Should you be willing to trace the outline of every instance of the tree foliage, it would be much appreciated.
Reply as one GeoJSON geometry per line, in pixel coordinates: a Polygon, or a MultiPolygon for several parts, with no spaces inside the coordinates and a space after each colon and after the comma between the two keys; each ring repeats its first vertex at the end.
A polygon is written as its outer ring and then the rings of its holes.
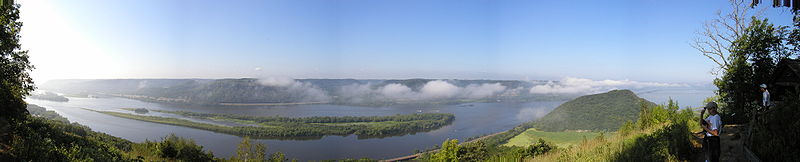
{"type": "Polygon", "coordinates": [[[283,153],[279,152],[274,153],[268,157],[266,152],[267,148],[266,145],[261,143],[251,144],[251,141],[249,137],[245,137],[242,141],[237,147],[236,155],[230,158],[230,161],[237,162],[267,162],[265,161],[274,162],[283,162],[288,160],[283,153]]]}
{"type": "Polygon", "coordinates": [[[537,129],[545,131],[581,130],[604,131],[616,131],[625,121],[634,120],[638,117],[641,104],[650,105],[654,105],[653,103],[639,97],[629,90],[615,90],[605,93],[582,96],[562,104],[546,115],[538,119],[535,124],[537,129]]]}
{"type": "Polygon", "coordinates": [[[128,153],[132,158],[134,157],[156,161],[157,160],[167,160],[190,161],[215,161],[217,160],[210,151],[205,151],[202,146],[196,144],[194,140],[176,136],[177,135],[171,134],[157,142],[146,140],[145,142],[132,144],[132,150],[128,153]]]}
{"type": "Polygon", "coordinates": [[[125,151],[130,150],[131,142],[123,139],[105,134],[92,131],[87,127],[82,125],[74,124],[37,117],[28,117],[23,120],[21,119],[11,125],[11,129],[4,133],[9,133],[8,137],[9,143],[0,145],[0,161],[131,161],[125,155],[125,151]]]}
{"type": "Polygon", "coordinates": [[[475,141],[459,144],[457,139],[448,139],[443,142],[441,147],[438,152],[432,153],[428,156],[424,156],[416,160],[425,161],[434,161],[438,162],[447,161],[459,161],[457,162],[466,161],[521,161],[526,158],[530,158],[541,155],[556,149],[556,147],[550,143],[548,143],[541,139],[525,147],[512,146],[514,147],[498,146],[491,146],[486,144],[482,141],[475,141]]]}
{"type": "Polygon", "coordinates": [[[0,109],[4,113],[0,113],[0,119],[8,119],[24,117],[27,113],[26,108],[26,104],[23,100],[25,96],[28,96],[35,87],[33,81],[28,72],[35,67],[29,62],[28,50],[21,50],[21,45],[19,41],[21,28],[23,24],[19,19],[19,5],[13,5],[5,2],[0,8],[0,28],[2,28],[0,32],[0,105],[4,105],[0,109]]]}
{"type": "MultiPolygon", "coordinates": [[[[786,7],[791,9],[791,10],[795,15],[794,20],[797,21],[798,21],[798,17],[797,15],[800,10],[800,4],[798,4],[798,1],[794,1],[784,0],[783,1],[779,0],[773,0],[772,3],[772,7],[786,7]]],[[[762,3],[762,0],[752,0],[751,7],[753,7],[757,6],[762,3]]]]}
{"type": "Polygon", "coordinates": [[[704,25],[703,31],[699,33],[697,38],[693,42],[692,47],[696,49],[704,56],[716,64],[718,65],[710,71],[711,73],[716,75],[729,69],[731,65],[731,58],[732,45],[736,39],[740,37],[745,33],[745,29],[750,22],[749,16],[756,16],[760,15],[760,12],[753,11],[745,2],[745,0],[730,0],[731,10],[727,12],[717,11],[717,18],[707,22],[704,25]]]}
{"type": "Polygon", "coordinates": [[[443,142],[439,151],[432,155],[431,157],[432,161],[443,162],[458,162],[459,158],[458,157],[460,148],[458,144],[458,139],[451,139],[453,140],[448,139],[443,142]]]}
{"type": "Polygon", "coordinates": [[[715,79],[714,83],[718,88],[717,92],[720,97],[720,101],[726,105],[719,109],[722,114],[723,119],[731,123],[738,123],[747,122],[756,107],[761,96],[758,85],[769,83],[778,61],[784,59],[789,58],[797,53],[796,49],[790,42],[797,42],[791,36],[797,34],[798,30],[789,31],[786,27],[775,26],[769,23],[767,19],[759,19],[752,16],[750,23],[742,34],[731,44],[731,54],[728,58],[729,65],[720,78],[715,79]]]}

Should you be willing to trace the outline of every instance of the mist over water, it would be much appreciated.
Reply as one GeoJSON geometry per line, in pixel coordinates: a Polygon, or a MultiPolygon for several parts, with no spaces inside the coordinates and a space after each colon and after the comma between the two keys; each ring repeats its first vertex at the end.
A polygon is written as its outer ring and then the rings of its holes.
{"type": "Polygon", "coordinates": [[[582,78],[568,77],[558,81],[550,81],[545,84],[535,86],[530,89],[530,93],[539,94],[590,94],[603,93],[611,90],[620,89],[629,89],[634,90],[650,88],[665,88],[688,87],[690,86],[687,84],[670,83],[650,82],[643,82],[627,80],[594,80],[582,78]]]}
{"type": "Polygon", "coordinates": [[[528,107],[530,108],[526,108],[520,109],[519,113],[516,116],[517,120],[524,121],[529,121],[537,119],[546,115],[552,110],[552,108],[542,107],[528,107]]]}
{"type": "Polygon", "coordinates": [[[568,77],[558,81],[549,81],[545,84],[537,85],[531,87],[529,92],[533,94],[569,94],[584,95],[602,93],[619,89],[628,89],[633,91],[640,97],[648,100],[657,104],[664,104],[670,99],[677,102],[681,108],[690,107],[699,107],[704,105],[703,100],[708,97],[715,95],[716,87],[710,84],[696,84],[674,83],[652,82],[644,82],[628,80],[594,80],[582,78],[568,77]]]}
{"type": "Polygon", "coordinates": [[[672,99],[674,101],[678,102],[679,108],[685,108],[690,107],[695,108],[704,106],[703,100],[707,98],[715,95],[716,88],[710,87],[688,87],[672,88],[656,89],[635,91],[638,96],[646,99],[657,104],[666,104],[668,100],[672,99]]]}
{"type": "Polygon", "coordinates": [[[459,87],[457,86],[442,80],[436,80],[425,83],[417,92],[408,86],[396,83],[387,84],[382,86],[369,83],[365,84],[354,84],[341,87],[339,91],[335,94],[341,97],[349,99],[354,102],[358,102],[364,98],[376,98],[382,100],[404,100],[417,101],[456,98],[477,99],[496,96],[509,90],[506,87],[498,83],[471,84],[464,87],[459,87]]]}
{"type": "MultiPolygon", "coordinates": [[[[693,85],[677,83],[643,82],[628,80],[595,80],[583,78],[569,77],[560,80],[543,82],[521,81],[529,84],[525,86],[509,87],[500,83],[474,83],[458,85],[452,80],[435,80],[425,81],[420,87],[412,87],[408,85],[397,83],[385,83],[377,82],[355,83],[339,87],[332,91],[326,91],[316,85],[286,77],[267,77],[258,79],[258,83],[264,86],[285,88],[287,92],[304,96],[310,101],[329,101],[335,98],[346,102],[357,103],[372,101],[427,101],[443,99],[481,99],[502,96],[533,95],[560,95],[577,96],[600,93],[618,89],[628,89],[638,92],[651,93],[657,90],[682,89],[699,89],[693,85]]],[[[662,98],[656,97],[659,102],[662,98]]]]}

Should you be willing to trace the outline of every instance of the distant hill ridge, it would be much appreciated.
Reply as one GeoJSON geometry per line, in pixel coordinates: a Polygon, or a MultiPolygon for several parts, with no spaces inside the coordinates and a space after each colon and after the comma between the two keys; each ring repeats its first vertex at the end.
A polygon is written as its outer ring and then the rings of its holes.
{"type": "Polygon", "coordinates": [[[567,102],[561,105],[543,117],[537,120],[534,124],[535,128],[546,131],[582,130],[601,131],[599,130],[612,131],[616,131],[626,120],[634,121],[638,118],[642,103],[652,105],[656,104],[639,97],[633,92],[629,90],[614,90],[605,93],[582,96],[567,102]]]}
{"type": "Polygon", "coordinates": [[[502,101],[557,100],[569,98],[574,96],[544,95],[531,94],[526,90],[535,85],[545,84],[545,81],[493,80],[424,79],[387,80],[369,79],[362,80],[356,79],[307,79],[273,78],[258,79],[254,78],[242,78],[240,79],[99,79],[77,80],[53,80],[39,86],[44,90],[76,95],[107,95],[152,101],[193,104],[216,105],[234,103],[255,104],[286,103],[323,103],[365,105],[388,105],[398,103],[448,103],[502,101]]]}

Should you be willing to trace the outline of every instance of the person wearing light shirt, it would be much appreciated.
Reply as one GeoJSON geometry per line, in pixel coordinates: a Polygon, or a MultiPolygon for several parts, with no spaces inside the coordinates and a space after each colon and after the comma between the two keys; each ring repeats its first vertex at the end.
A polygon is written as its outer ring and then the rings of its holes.
{"type": "MultiPolygon", "coordinates": [[[[708,161],[715,162],[719,161],[720,151],[720,140],[719,135],[722,124],[721,119],[717,111],[717,104],[714,102],[710,102],[705,106],[703,111],[709,111],[709,115],[706,119],[701,119],[701,127],[706,133],[703,141],[705,145],[704,148],[706,151],[708,161]]],[[[704,112],[701,112],[701,117],[703,116],[704,112]]]]}
{"type": "Polygon", "coordinates": [[[766,108],[770,106],[770,94],[768,90],[767,89],[767,85],[765,84],[761,84],[760,87],[761,87],[760,89],[762,93],[762,107],[763,105],[765,109],[766,108]]]}

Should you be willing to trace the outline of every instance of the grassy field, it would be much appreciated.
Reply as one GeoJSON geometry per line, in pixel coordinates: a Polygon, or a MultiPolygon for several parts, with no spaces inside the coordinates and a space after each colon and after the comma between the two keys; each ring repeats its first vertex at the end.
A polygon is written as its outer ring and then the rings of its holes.
{"type": "Polygon", "coordinates": [[[698,147],[699,143],[689,141],[690,134],[686,132],[685,127],[675,124],[662,124],[653,128],[632,131],[629,135],[615,134],[603,139],[591,139],[586,142],[568,149],[561,149],[533,158],[527,158],[523,161],[682,161],[691,160],[694,156],[693,152],[699,149],[698,147]]]}
{"type": "Polygon", "coordinates": [[[523,161],[686,161],[695,160],[700,150],[700,141],[695,139],[691,132],[699,131],[698,118],[691,109],[684,109],[680,110],[677,105],[670,101],[670,104],[644,107],[641,110],[639,118],[635,123],[628,123],[622,126],[617,133],[610,135],[605,135],[606,138],[601,138],[587,139],[587,141],[573,147],[552,151],[536,157],[526,157],[523,161]]]}
{"type": "MultiPolygon", "coordinates": [[[[536,142],[540,138],[546,141],[551,142],[559,147],[566,147],[578,145],[584,141],[593,139],[602,133],[596,132],[548,132],[536,130],[535,128],[530,128],[524,132],[510,139],[504,146],[527,146],[536,142]]],[[[603,135],[608,138],[611,134],[607,133],[603,135]]]]}

